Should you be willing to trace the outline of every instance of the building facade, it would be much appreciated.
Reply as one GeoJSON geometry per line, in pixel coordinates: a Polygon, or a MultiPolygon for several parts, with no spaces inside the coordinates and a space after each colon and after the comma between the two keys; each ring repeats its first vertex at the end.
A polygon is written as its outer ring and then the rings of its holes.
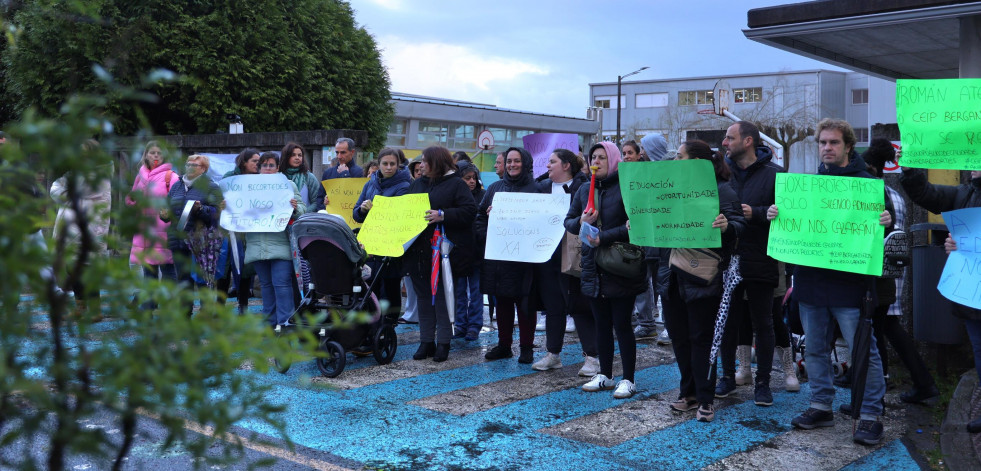
{"type": "MultiPolygon", "coordinates": [[[[721,146],[721,134],[705,131],[723,131],[732,123],[731,119],[713,114],[713,92],[719,80],[725,80],[733,91],[730,112],[742,119],[772,125],[778,141],[791,139],[795,133],[800,136],[809,135],[819,120],[826,117],[846,119],[855,128],[858,146],[867,146],[872,125],[880,123],[895,123],[895,83],[858,73],[823,70],[808,70],[770,73],[633,81],[622,83],[620,97],[621,133],[623,140],[638,139],[650,133],[661,133],[666,137],[671,148],[675,148],[691,136],[715,136],[713,147],[721,146]]],[[[617,82],[590,84],[589,103],[600,110],[601,139],[616,139],[617,82]]],[[[817,148],[812,137],[791,144],[784,163],[790,172],[813,173],[818,163],[817,148]]]]}

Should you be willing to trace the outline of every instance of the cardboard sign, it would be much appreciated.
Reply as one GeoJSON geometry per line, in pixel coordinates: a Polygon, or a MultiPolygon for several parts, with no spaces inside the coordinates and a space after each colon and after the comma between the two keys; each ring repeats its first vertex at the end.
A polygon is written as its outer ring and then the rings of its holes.
{"type": "Polygon", "coordinates": [[[977,309],[981,309],[981,208],[967,208],[954,211],[941,213],[953,240],[957,243],[957,250],[950,252],[937,288],[943,296],[954,302],[977,309]]]}
{"type": "Polygon", "coordinates": [[[325,208],[328,213],[338,215],[344,218],[349,227],[353,229],[360,227],[362,224],[353,220],[353,210],[368,179],[369,178],[336,178],[322,181],[322,184],[326,191],[329,203],[325,208]]]}
{"type": "Polygon", "coordinates": [[[897,122],[900,130],[903,149],[901,165],[908,167],[965,170],[981,170],[981,79],[901,80],[896,83],[897,122]]]}
{"type": "Polygon", "coordinates": [[[372,208],[360,230],[357,238],[364,246],[367,253],[371,255],[397,257],[402,256],[415,239],[428,225],[424,215],[430,208],[429,194],[410,194],[396,197],[376,196],[373,200],[372,208]]]}
{"type": "Polygon", "coordinates": [[[884,228],[879,223],[879,215],[885,210],[883,181],[877,179],[834,176],[778,173],[775,182],[775,201],[779,214],[771,223],[768,242],[767,254],[777,260],[800,265],[878,276],[882,275],[884,228]]]}
{"type": "Polygon", "coordinates": [[[534,263],[541,263],[549,260],[565,234],[564,220],[570,205],[570,194],[558,194],[498,192],[494,194],[491,212],[489,216],[485,252],[485,259],[534,263]]]}
{"type": "Polygon", "coordinates": [[[620,189],[630,226],[629,234],[631,243],[643,246],[670,248],[721,248],[721,229],[711,227],[719,212],[718,188],[712,163],[706,160],[692,160],[675,160],[652,162],[621,162],[618,166],[620,189]]]}
{"type": "Polygon", "coordinates": [[[285,230],[294,209],[289,201],[295,197],[294,186],[282,173],[270,174],[238,175],[222,179],[219,183],[225,202],[225,207],[220,214],[220,226],[227,230],[237,232],[279,232],[285,230]]]}

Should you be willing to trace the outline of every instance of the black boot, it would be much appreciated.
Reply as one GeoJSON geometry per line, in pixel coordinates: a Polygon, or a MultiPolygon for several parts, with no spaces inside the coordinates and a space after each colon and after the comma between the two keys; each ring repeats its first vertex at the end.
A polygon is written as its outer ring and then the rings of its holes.
{"type": "Polygon", "coordinates": [[[533,361],[533,346],[520,346],[520,353],[519,357],[517,361],[522,364],[531,364],[533,361]]]}
{"type": "Polygon", "coordinates": [[[442,362],[447,360],[450,347],[449,343],[441,343],[436,345],[435,352],[433,356],[433,362],[442,362]]]}
{"type": "Polygon", "coordinates": [[[427,358],[432,357],[436,349],[435,342],[421,342],[417,350],[413,356],[413,360],[422,360],[427,358]]]}
{"type": "Polygon", "coordinates": [[[485,359],[490,360],[495,360],[513,357],[513,353],[510,345],[504,346],[500,344],[494,347],[485,354],[485,359]]]}
{"type": "Polygon", "coordinates": [[[981,432],[981,418],[979,418],[974,420],[967,424],[967,428],[968,432],[973,434],[981,432]]]}

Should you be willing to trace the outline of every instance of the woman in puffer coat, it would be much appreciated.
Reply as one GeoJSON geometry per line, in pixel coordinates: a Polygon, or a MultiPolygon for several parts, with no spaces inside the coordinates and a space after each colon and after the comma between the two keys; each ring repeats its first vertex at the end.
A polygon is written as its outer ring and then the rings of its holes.
{"type": "Polygon", "coordinates": [[[636,343],[631,323],[632,308],[637,295],[645,290],[644,278],[628,279],[607,272],[595,263],[594,255],[597,248],[610,246],[615,242],[628,242],[627,217],[620,191],[618,165],[622,159],[619,149],[612,142],[602,142],[589,149],[590,163],[596,177],[596,209],[586,211],[590,188],[590,184],[583,184],[577,191],[565,220],[565,227],[570,233],[579,234],[584,222],[600,229],[597,236],[588,238],[593,247],[583,243],[581,252],[582,256],[581,290],[589,301],[596,325],[600,372],[582,387],[583,391],[591,392],[614,389],[612,376],[614,348],[613,343],[615,330],[619,346],[623,369],[623,379],[616,385],[613,397],[619,399],[631,397],[635,392],[636,343]]]}
{"type": "MultiPolygon", "coordinates": [[[[378,154],[379,170],[373,173],[365,184],[354,207],[352,216],[354,220],[360,223],[364,222],[372,206],[374,196],[394,197],[404,195],[408,190],[411,180],[409,173],[405,166],[406,160],[401,150],[392,148],[384,148],[378,154]]],[[[368,264],[372,271],[372,276],[376,278],[372,282],[373,291],[380,301],[388,301],[388,313],[398,314],[401,309],[401,282],[402,274],[400,257],[390,257],[386,266],[382,262],[382,257],[370,256],[368,260],[368,264]]]]}
{"type": "MultiPolygon", "coordinates": [[[[286,230],[276,232],[250,232],[246,234],[245,264],[252,263],[260,282],[262,295],[263,311],[269,324],[277,329],[287,323],[295,308],[292,281],[295,277],[291,245],[286,230]]],[[[268,152],[260,155],[259,166],[260,174],[278,174],[279,158],[275,153],[268,152]]],[[[292,217],[295,218],[307,211],[300,193],[294,182],[289,181],[294,195],[290,202],[294,210],[292,217]]]]}
{"type": "MultiPolygon", "coordinates": [[[[480,286],[483,293],[496,297],[498,330],[498,344],[485,354],[485,359],[494,360],[513,357],[512,346],[515,312],[517,312],[520,333],[519,338],[520,353],[518,363],[532,364],[533,355],[535,324],[535,312],[530,312],[527,300],[531,290],[533,264],[521,262],[490,260],[484,260],[481,271],[480,286]]],[[[488,222],[494,197],[497,192],[509,192],[538,193],[538,186],[533,177],[533,158],[527,150],[519,147],[511,147],[505,153],[505,171],[503,179],[490,185],[478,209],[476,227],[479,239],[487,241],[488,222]]]]}
{"type": "MultiPolygon", "coordinates": [[[[180,175],[174,172],[170,163],[165,162],[160,146],[156,141],[149,141],[145,148],[137,176],[130,194],[141,193],[146,200],[144,214],[153,227],[143,228],[133,237],[130,258],[130,263],[140,265],[145,278],[156,279],[161,272],[164,279],[175,279],[172,253],[166,246],[169,223],[159,219],[158,212],[151,207],[151,200],[165,201],[172,185],[179,179],[180,175]]],[[[129,195],[126,201],[129,205],[137,204],[129,195]]]]}
{"type": "MultiPolygon", "coordinates": [[[[721,249],[710,249],[720,256],[722,261],[718,275],[706,285],[691,280],[674,268],[670,271],[666,295],[662,293],[662,306],[664,310],[665,326],[669,333],[681,375],[679,399],[671,404],[672,409],[679,412],[689,411],[697,408],[696,420],[710,423],[714,418],[714,407],[716,368],[708,362],[723,289],[723,273],[730,260],[740,233],[746,227],[738,196],[728,183],[730,172],[721,155],[716,154],[704,141],[696,140],[687,142],[678,148],[678,160],[701,159],[712,161],[717,183],[719,206],[719,214],[713,218],[712,227],[721,229],[721,249]]],[[[666,250],[668,259],[662,258],[662,265],[669,264],[670,251],[666,250]]]]}

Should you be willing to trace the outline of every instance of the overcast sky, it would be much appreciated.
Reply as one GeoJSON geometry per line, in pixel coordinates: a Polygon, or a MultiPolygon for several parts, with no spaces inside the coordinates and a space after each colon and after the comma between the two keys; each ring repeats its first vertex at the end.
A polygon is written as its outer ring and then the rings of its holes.
{"type": "Polygon", "coordinates": [[[392,81],[392,91],[485,103],[518,110],[583,117],[589,100],[589,83],[615,82],[617,77],[648,65],[649,69],[626,80],[652,79],[824,68],[841,70],[828,65],[748,40],[743,34],[749,9],[794,1],[624,0],[499,0],[484,3],[454,0],[350,0],[357,22],[376,38],[392,81]]]}

